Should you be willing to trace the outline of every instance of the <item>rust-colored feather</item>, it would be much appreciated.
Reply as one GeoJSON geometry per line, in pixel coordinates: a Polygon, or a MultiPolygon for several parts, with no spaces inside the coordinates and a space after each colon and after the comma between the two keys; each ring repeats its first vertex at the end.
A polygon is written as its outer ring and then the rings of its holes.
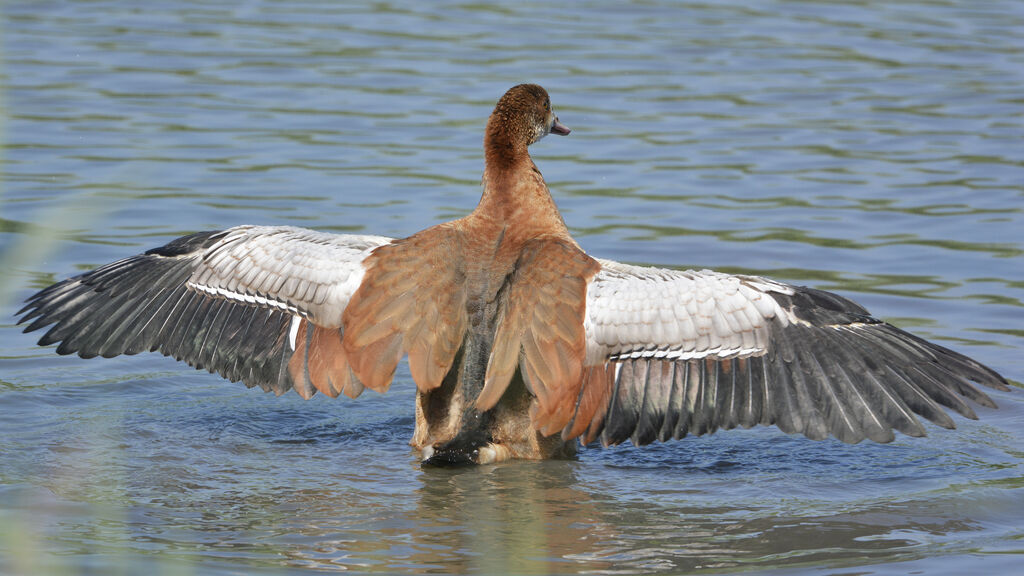
{"type": "Polygon", "coordinates": [[[610,401],[612,385],[615,377],[615,364],[610,362],[602,364],[584,367],[584,373],[581,387],[578,392],[578,400],[575,406],[575,414],[570,425],[563,430],[562,435],[563,440],[569,440],[583,435],[583,444],[591,443],[600,431],[610,401]]]}
{"type": "Polygon", "coordinates": [[[389,387],[396,367],[403,354],[408,353],[411,373],[420,390],[427,391],[438,387],[451,366],[466,331],[465,292],[465,276],[460,263],[453,255],[461,253],[459,231],[451,223],[433,227],[408,238],[378,248],[365,260],[366,272],[361,284],[351,299],[343,315],[344,334],[343,346],[355,375],[365,386],[382,392],[389,387]]]}
{"type": "Polygon", "coordinates": [[[287,366],[296,391],[307,400],[316,390],[333,398],[343,393],[352,398],[356,397],[363,391],[363,386],[354,376],[349,366],[338,329],[321,327],[303,319],[299,324],[294,352],[287,366]]]}
{"type": "Polygon", "coordinates": [[[353,371],[358,379],[366,386],[377,392],[383,393],[387,391],[390,386],[394,373],[403,354],[401,337],[398,333],[390,337],[381,339],[359,349],[358,353],[352,354],[346,348],[346,353],[350,355],[350,363],[353,371]]]}
{"type": "Polygon", "coordinates": [[[585,311],[587,282],[599,271],[599,265],[572,243],[559,239],[534,239],[525,244],[510,280],[504,307],[500,313],[484,386],[476,402],[477,409],[486,410],[492,407],[504,393],[517,364],[521,367],[525,381],[537,400],[532,415],[535,428],[547,436],[561,429],[569,422],[582,378],[585,341],[583,322],[585,311]]]}

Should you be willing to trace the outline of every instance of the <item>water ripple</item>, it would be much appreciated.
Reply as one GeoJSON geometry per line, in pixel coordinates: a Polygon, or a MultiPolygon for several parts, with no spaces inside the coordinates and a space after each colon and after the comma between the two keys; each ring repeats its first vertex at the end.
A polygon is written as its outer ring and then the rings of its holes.
{"type": "MultiPolygon", "coordinates": [[[[1018,151],[1024,120],[1024,13],[1018,2],[662,2],[334,4],[265,0],[216,6],[186,1],[111,2],[6,2],[2,9],[0,250],[5,286],[23,296],[69,274],[143,250],[187,232],[244,223],[287,224],[401,236],[468,212],[480,196],[481,130],[496,97],[512,83],[544,83],[572,137],[545,140],[532,149],[572,230],[589,253],[625,261],[762,274],[844,293],[892,322],[965,351],[1020,381],[1024,372],[1024,334],[1018,325],[1024,298],[1024,164],[1018,151]]],[[[578,461],[506,465],[476,470],[421,469],[405,443],[411,433],[412,384],[403,367],[388,398],[366,394],[354,403],[266,396],[152,355],[99,361],[56,357],[10,324],[15,304],[0,302],[0,546],[15,551],[0,570],[27,573],[177,571],[219,574],[335,569],[369,572],[659,573],[761,571],[1011,571],[1002,558],[1019,561],[1023,405],[1008,394],[978,422],[958,420],[958,430],[883,446],[809,442],[766,429],[732,432],[644,449],[585,450],[578,461]]]]}

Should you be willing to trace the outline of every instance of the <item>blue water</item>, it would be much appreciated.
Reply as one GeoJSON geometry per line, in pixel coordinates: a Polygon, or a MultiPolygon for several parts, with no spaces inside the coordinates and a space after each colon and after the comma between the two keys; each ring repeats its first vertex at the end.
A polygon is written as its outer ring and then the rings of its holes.
{"type": "Polygon", "coordinates": [[[401,236],[469,212],[479,197],[482,127],[497,97],[524,80],[544,84],[571,136],[545,139],[532,150],[575,237],[594,256],[638,263],[752,273],[841,292],[885,319],[990,364],[1020,386],[1024,373],[1024,5],[1018,2],[817,2],[486,4],[448,2],[375,4],[259,0],[213,6],[203,2],[112,2],[4,2],[0,12],[0,573],[82,573],[283,574],[307,570],[377,572],[904,574],[1009,573],[1024,561],[1024,401],[1020,390],[991,394],[1000,406],[950,432],[930,425],[928,438],[851,446],[787,436],[771,428],[728,432],[645,448],[585,449],[576,461],[508,464],[461,470],[422,469],[406,444],[411,434],[413,385],[404,367],[388,396],[367,393],[356,401],[267,395],[153,355],[90,361],[58,356],[12,325],[19,300],[58,278],[162,244],[183,233],[244,223],[281,224],[401,236]]]}

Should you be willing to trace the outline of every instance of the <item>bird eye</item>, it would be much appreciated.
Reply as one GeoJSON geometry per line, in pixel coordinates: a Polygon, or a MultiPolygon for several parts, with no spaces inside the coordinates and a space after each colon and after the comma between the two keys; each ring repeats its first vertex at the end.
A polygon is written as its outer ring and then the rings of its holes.
{"type": "Polygon", "coordinates": [[[548,100],[546,100],[544,104],[545,109],[546,111],[550,111],[550,101],[548,100]]]}

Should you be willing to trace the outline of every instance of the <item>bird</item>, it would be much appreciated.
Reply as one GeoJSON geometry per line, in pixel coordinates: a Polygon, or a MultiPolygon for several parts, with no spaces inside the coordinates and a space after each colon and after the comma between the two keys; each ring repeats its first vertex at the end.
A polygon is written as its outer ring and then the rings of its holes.
{"type": "Polygon", "coordinates": [[[296,227],[248,225],[195,233],[53,284],[30,297],[18,315],[27,333],[49,326],[38,345],[57,344],[56,352],[90,358],[154,351],[278,395],[293,390],[306,400],[316,393],[355,398],[367,388],[386,393],[404,356],[416,387],[415,425],[410,443],[427,465],[485,464],[514,459],[571,458],[583,445],[645,444],[764,424],[817,440],[831,436],[848,443],[893,441],[895,431],[914,437],[927,434],[918,416],[948,429],[956,426],[946,409],[976,420],[971,403],[995,409],[995,403],[975,385],[1009,391],[1005,377],[981,363],[872,317],[865,308],[838,294],[751,275],[630,265],[589,256],[572,237],[528,148],[549,134],[568,135],[542,86],[522,83],[509,89],[498,101],[485,126],[482,198],[470,214],[399,239],[372,235],[334,234],[296,227]]]}

